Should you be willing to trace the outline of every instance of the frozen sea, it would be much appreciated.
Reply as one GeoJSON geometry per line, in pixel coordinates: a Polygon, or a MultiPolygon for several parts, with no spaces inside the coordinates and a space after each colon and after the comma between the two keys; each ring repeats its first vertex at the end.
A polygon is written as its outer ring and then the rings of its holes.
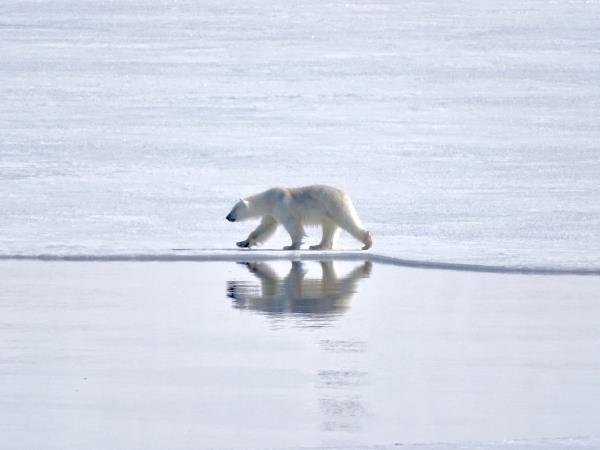
{"type": "MultiPolygon", "coordinates": [[[[348,191],[375,239],[374,252],[415,260],[514,266],[600,267],[600,1],[509,1],[498,2],[388,1],[63,1],[4,0],[0,5],[0,255],[51,254],[169,253],[174,249],[228,249],[248,232],[252,224],[228,224],[223,218],[237,198],[277,185],[331,184],[348,191]]],[[[357,248],[351,239],[342,235],[341,248],[357,248]]],[[[269,247],[287,244],[283,233],[269,247]]]]}
{"type": "MultiPolygon", "coordinates": [[[[0,4],[0,448],[138,448],[489,449],[564,450],[600,448],[600,302],[600,1],[237,1],[3,0],[0,4]],[[236,199],[276,185],[297,186],[316,183],[333,185],[348,191],[374,240],[372,252],[331,252],[324,261],[317,252],[230,252],[255,224],[225,222],[225,216],[236,199]]],[[[274,250],[288,243],[283,232],[264,247],[274,250]]],[[[358,244],[342,234],[340,249],[356,249],[358,244]]]]}

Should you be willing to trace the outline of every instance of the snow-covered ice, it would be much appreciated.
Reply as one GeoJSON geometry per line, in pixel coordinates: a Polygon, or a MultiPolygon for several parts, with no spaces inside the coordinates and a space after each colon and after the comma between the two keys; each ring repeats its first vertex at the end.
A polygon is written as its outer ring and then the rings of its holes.
{"type": "MultiPolygon", "coordinates": [[[[5,0],[0,3],[0,387],[0,446],[31,448],[150,448],[344,446],[367,448],[457,448],[540,449],[600,448],[597,425],[600,414],[598,277],[471,273],[384,266],[377,262],[423,261],[427,267],[561,270],[600,268],[600,1],[367,1],[5,0]],[[374,239],[373,274],[347,285],[351,296],[319,302],[319,313],[308,303],[287,304],[279,297],[256,300],[263,287],[245,267],[222,261],[240,257],[229,249],[248,233],[253,224],[229,224],[224,217],[237,198],[275,185],[296,186],[315,183],[331,184],[348,191],[374,239]],[[98,262],[6,261],[13,256],[42,255],[98,262]],[[179,258],[197,261],[164,264],[179,258]],[[155,260],[141,264],[126,259],[155,260]]],[[[355,253],[337,253],[348,272],[359,262],[355,253]]],[[[266,247],[282,247],[288,238],[283,232],[266,247]]],[[[342,235],[341,249],[357,249],[354,240],[342,235]]],[[[254,252],[253,260],[289,256],[254,252]]],[[[283,268],[290,262],[259,262],[283,268]]]]}
{"type": "MultiPolygon", "coordinates": [[[[375,239],[374,251],[411,259],[481,264],[600,267],[600,1],[511,0],[502,2],[388,1],[153,1],[4,0],[0,7],[0,254],[86,254],[164,252],[173,248],[228,249],[248,232],[250,225],[228,224],[223,218],[236,198],[276,185],[293,186],[324,182],[347,190],[375,239]]],[[[282,234],[269,247],[283,246],[286,237],[282,234]]],[[[341,247],[356,247],[350,238],[342,238],[341,247]]]]}

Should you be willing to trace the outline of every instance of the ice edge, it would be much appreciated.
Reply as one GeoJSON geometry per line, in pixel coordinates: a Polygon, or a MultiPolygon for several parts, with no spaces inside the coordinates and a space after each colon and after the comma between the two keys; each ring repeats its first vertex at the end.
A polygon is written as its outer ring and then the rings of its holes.
{"type": "Polygon", "coordinates": [[[102,262],[135,261],[142,262],[178,262],[189,261],[206,262],[211,261],[220,262],[286,260],[303,260],[307,261],[326,260],[367,261],[383,264],[410,268],[414,268],[461,271],[516,274],[549,275],[585,275],[600,276],[600,268],[588,267],[514,266],[487,265],[414,260],[367,252],[351,251],[290,251],[260,250],[199,250],[192,253],[158,253],[96,254],[6,254],[0,255],[0,260],[16,260],[102,262]]]}

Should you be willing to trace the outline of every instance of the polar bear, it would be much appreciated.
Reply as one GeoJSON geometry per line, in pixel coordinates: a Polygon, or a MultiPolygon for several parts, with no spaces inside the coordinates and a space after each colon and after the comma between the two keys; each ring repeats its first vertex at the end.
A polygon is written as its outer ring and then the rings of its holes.
{"type": "Polygon", "coordinates": [[[284,188],[276,187],[240,200],[234,206],[226,218],[230,222],[262,217],[260,225],[244,240],[236,243],[241,248],[251,247],[270,239],[280,223],[290,235],[292,241],[291,245],[284,247],[285,250],[298,250],[305,236],[304,225],[320,225],[322,229],[322,238],[321,243],[310,247],[311,250],[323,250],[332,248],[335,235],[339,227],[345,230],[358,240],[363,243],[363,250],[369,249],[372,245],[371,235],[363,226],[349,197],[342,191],[332,187],[320,185],[315,185],[297,188],[284,188]]]}
{"type": "Polygon", "coordinates": [[[372,263],[367,261],[357,266],[345,276],[339,277],[336,272],[333,261],[319,261],[322,274],[320,278],[307,278],[305,264],[300,261],[292,261],[289,273],[282,279],[267,262],[248,262],[242,263],[260,282],[260,287],[246,281],[228,281],[227,286],[227,297],[234,299],[233,308],[262,312],[274,316],[285,314],[310,316],[314,318],[325,319],[340,315],[349,309],[352,296],[356,293],[358,281],[369,277],[372,269],[372,263]]]}

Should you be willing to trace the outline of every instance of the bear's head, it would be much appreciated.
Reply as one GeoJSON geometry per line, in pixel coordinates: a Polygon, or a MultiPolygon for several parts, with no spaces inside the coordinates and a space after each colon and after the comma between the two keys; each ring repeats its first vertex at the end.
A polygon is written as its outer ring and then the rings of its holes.
{"type": "Polygon", "coordinates": [[[252,217],[250,205],[249,201],[244,199],[240,199],[234,206],[227,216],[226,215],[226,220],[231,222],[244,220],[252,217]]]}

